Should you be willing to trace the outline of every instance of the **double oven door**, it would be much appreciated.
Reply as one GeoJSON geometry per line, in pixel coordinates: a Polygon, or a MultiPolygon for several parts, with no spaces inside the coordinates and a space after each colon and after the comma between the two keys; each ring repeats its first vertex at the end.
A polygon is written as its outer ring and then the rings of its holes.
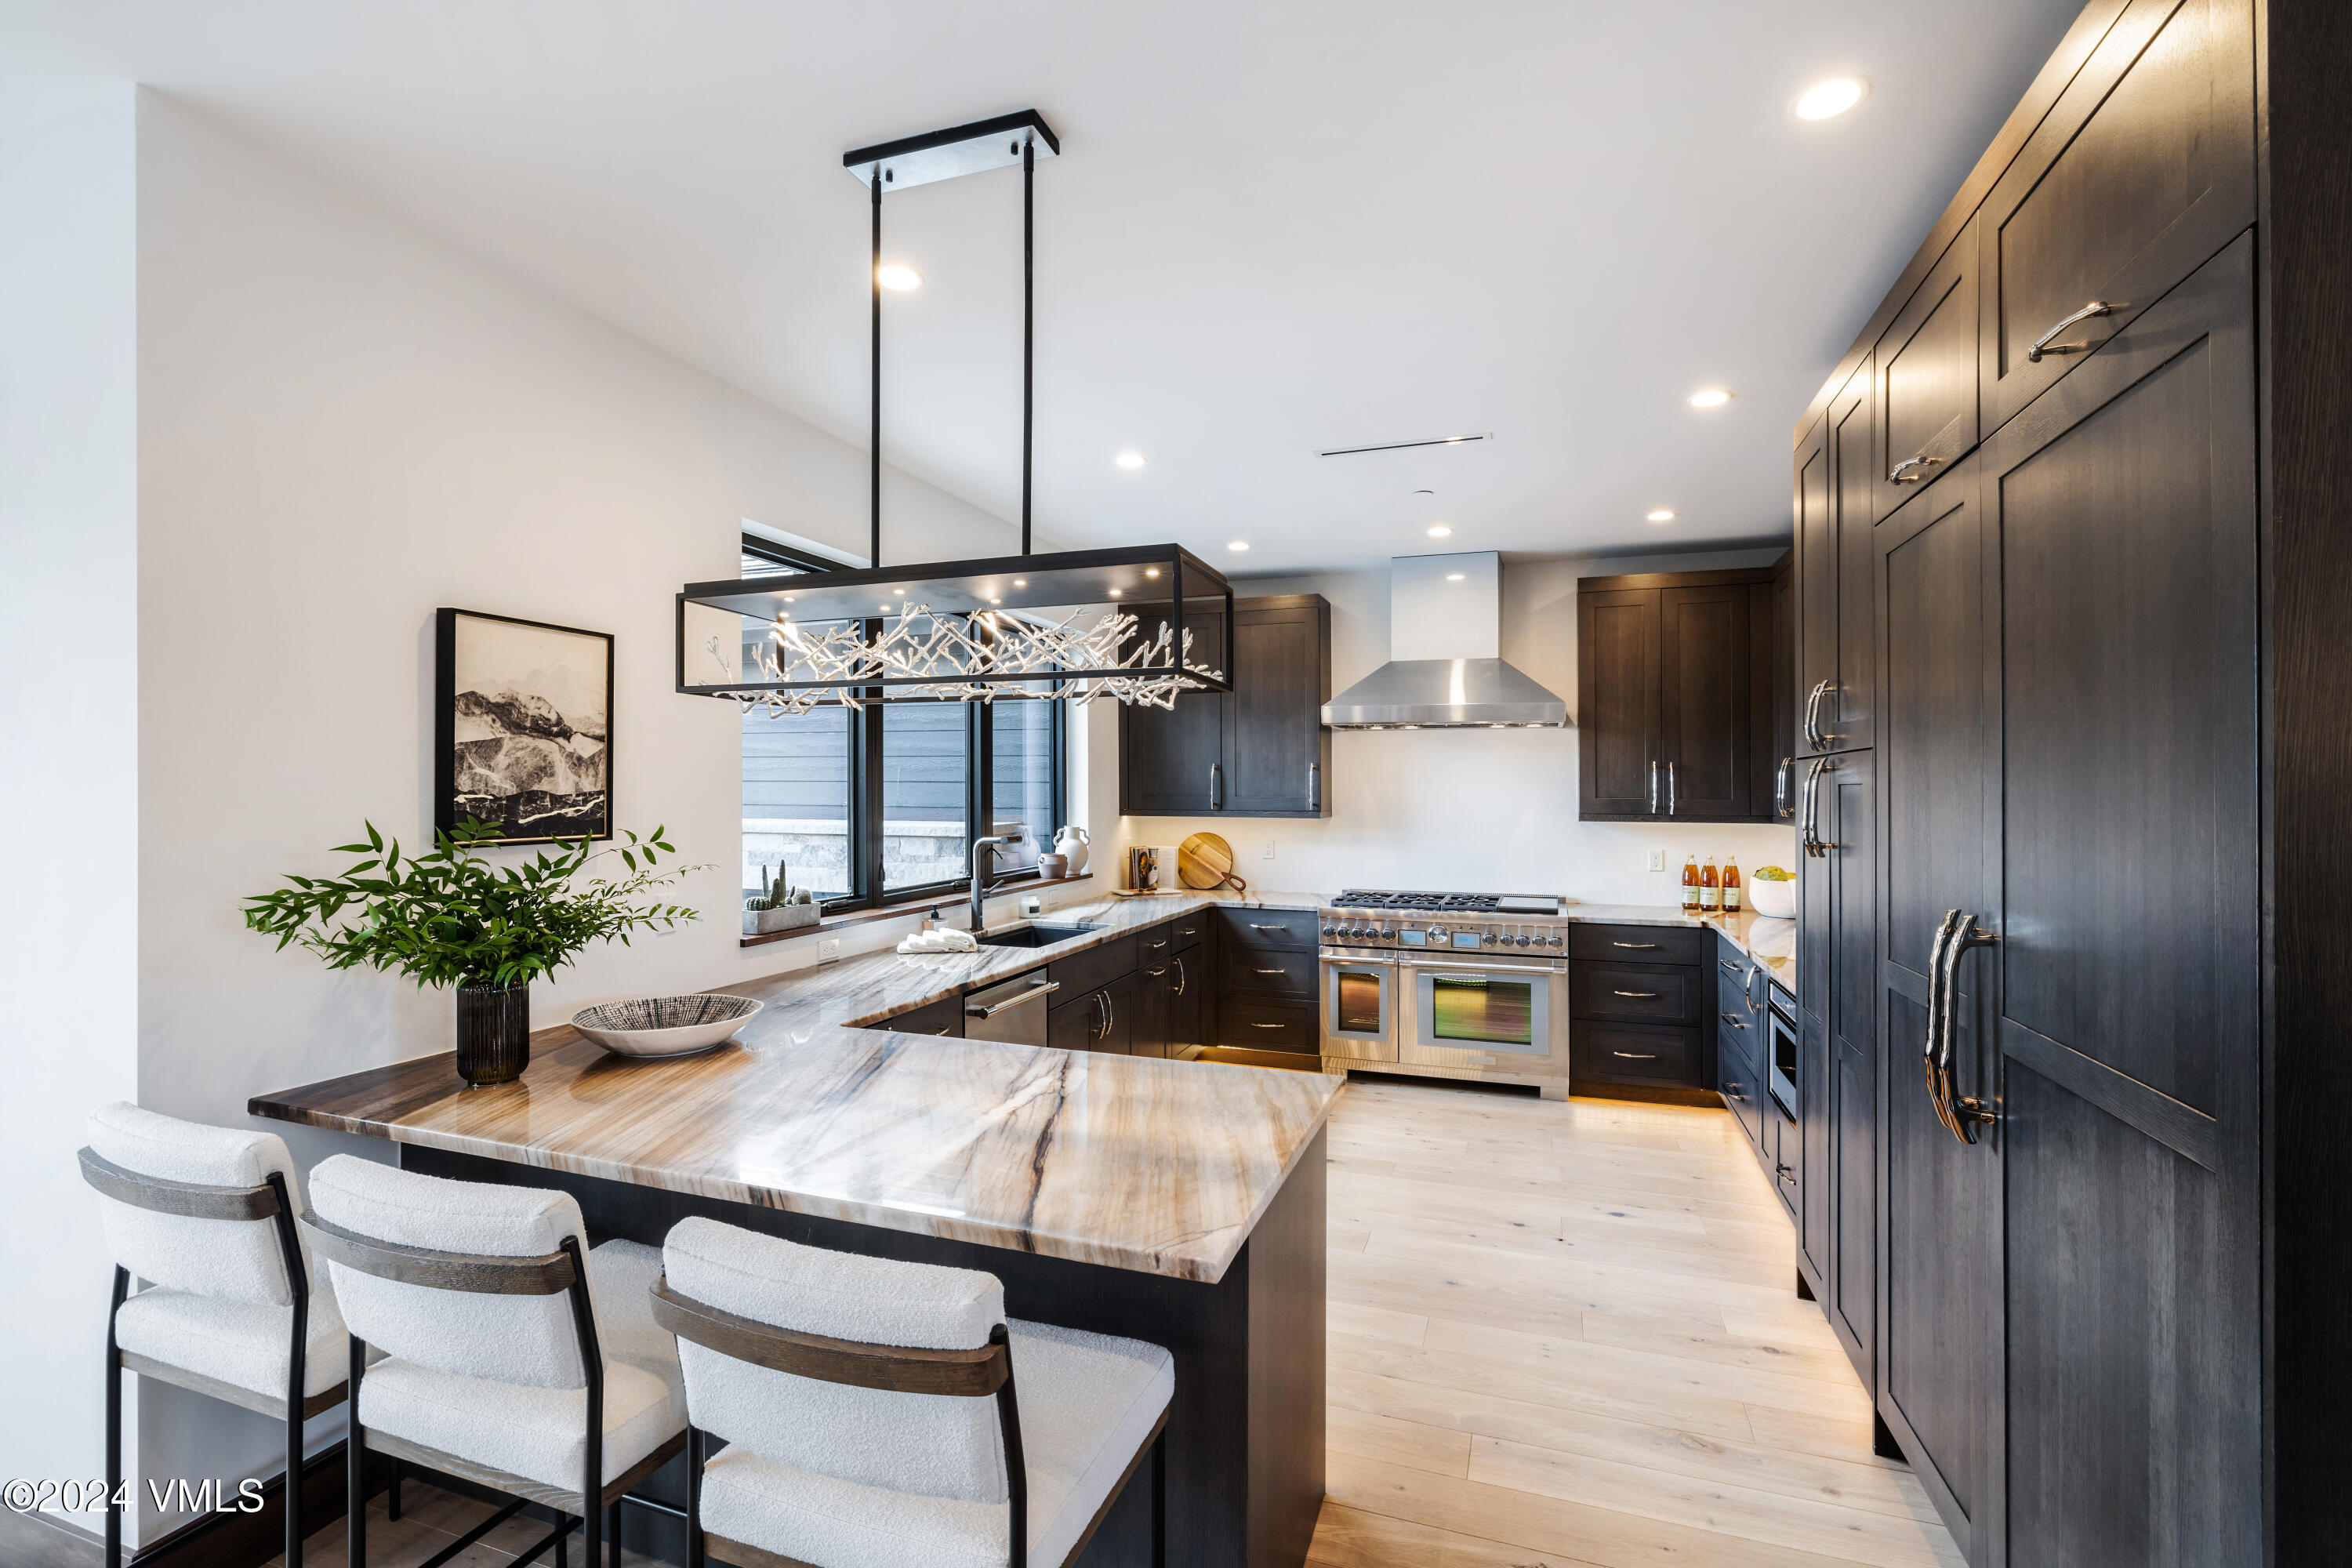
{"type": "Polygon", "coordinates": [[[1473,956],[1456,962],[1439,955],[1351,957],[1326,954],[1321,962],[1324,987],[1324,1055],[1336,1058],[1524,1074],[1566,1073],[1567,978],[1565,962],[1494,962],[1473,956]]]}

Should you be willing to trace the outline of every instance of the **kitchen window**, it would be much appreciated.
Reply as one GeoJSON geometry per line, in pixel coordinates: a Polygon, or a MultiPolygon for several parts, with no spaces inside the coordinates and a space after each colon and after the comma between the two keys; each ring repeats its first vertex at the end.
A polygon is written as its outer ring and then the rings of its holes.
{"type": "MultiPolygon", "coordinates": [[[[856,710],[828,705],[803,715],[775,717],[756,710],[742,715],[742,885],[749,897],[782,859],[793,884],[813,889],[829,915],[923,899],[961,897],[969,888],[971,842],[984,833],[1017,840],[995,852],[993,879],[1030,872],[1066,817],[1066,724],[1061,701],[1010,700],[995,703],[892,704],[856,710]]],[[[741,574],[747,577],[832,570],[837,563],[750,535],[743,538],[741,574]]],[[[766,635],[761,627],[746,626],[747,638],[766,635]]]]}

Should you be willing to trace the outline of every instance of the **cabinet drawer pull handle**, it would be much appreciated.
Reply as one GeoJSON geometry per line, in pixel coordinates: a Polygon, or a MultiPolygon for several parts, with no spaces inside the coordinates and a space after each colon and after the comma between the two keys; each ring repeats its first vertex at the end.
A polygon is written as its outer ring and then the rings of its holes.
{"type": "Polygon", "coordinates": [[[1143,943],[1145,947],[1152,949],[1165,948],[1169,942],[1165,940],[1143,943]]]}
{"type": "Polygon", "coordinates": [[[1649,777],[1648,810],[1650,814],[1656,815],[1658,807],[1659,763],[1654,759],[1650,763],[1649,777]]]}
{"type": "Polygon", "coordinates": [[[1793,785],[1793,757],[1783,757],[1775,772],[1774,816],[1784,816],[1790,815],[1793,809],[1790,795],[1793,785]]]}
{"type": "Polygon", "coordinates": [[[1150,976],[1155,978],[1165,975],[1167,972],[1166,966],[1144,972],[1150,976]]]}
{"type": "Polygon", "coordinates": [[[1275,931],[1286,932],[1290,929],[1286,926],[1280,924],[1264,924],[1253,923],[1251,929],[1262,931],[1275,931]]]}
{"type": "Polygon", "coordinates": [[[1320,775],[1319,763],[1308,765],[1307,805],[1310,810],[1319,810],[1321,804],[1320,775]]]}
{"type": "Polygon", "coordinates": [[[1248,1026],[1257,1029],[1282,1029],[1289,1026],[1280,1023],[1251,1023],[1248,1026]]]}
{"type": "Polygon", "coordinates": [[[1210,809],[1221,809],[1223,805],[1222,764],[1213,763],[1210,771],[1210,809]]]}
{"type": "Polygon", "coordinates": [[[1740,973],[1742,966],[1733,961],[1718,959],[1718,964],[1721,969],[1731,973],[1740,973]]]}
{"type": "Polygon", "coordinates": [[[929,1032],[935,1037],[946,1037],[952,1033],[952,1026],[949,1026],[929,1032]]]}
{"type": "Polygon", "coordinates": [[[1801,732],[1808,745],[1817,751],[1823,747],[1824,740],[1818,727],[1817,715],[1819,705],[1827,689],[1828,681],[1824,679],[1817,682],[1808,694],[1801,723],[1801,732]]]}
{"type": "Polygon", "coordinates": [[[1653,942],[1632,942],[1612,941],[1612,945],[1620,949],[1635,950],[1654,950],[1659,945],[1653,942]]]}
{"type": "Polygon", "coordinates": [[[1928,477],[1926,470],[1940,465],[1942,460],[1920,455],[1897,464],[1888,474],[1889,482],[1898,485],[1922,483],[1928,477]],[[1921,471],[1915,473],[1906,473],[1914,468],[1921,471]]]}
{"type": "Polygon", "coordinates": [[[1637,999],[1660,999],[1661,994],[1654,992],[1644,992],[1630,991],[1619,989],[1612,993],[1618,996],[1637,999]]]}
{"type": "Polygon", "coordinates": [[[1180,997],[1185,994],[1188,983],[1187,975],[1181,959],[1178,957],[1172,961],[1177,975],[1177,980],[1174,994],[1180,997]]]}
{"type": "Polygon", "coordinates": [[[1779,1163],[1776,1168],[1779,1178],[1783,1183],[1792,1185],[1797,1184],[1797,1179],[1791,1169],[1784,1163],[1779,1163]]]}
{"type": "Polygon", "coordinates": [[[1260,975],[1283,975],[1286,973],[1286,970],[1279,968],[1256,968],[1254,973],[1260,975]]]}
{"type": "Polygon", "coordinates": [[[1749,1026],[1743,1020],[1731,1013],[1726,1012],[1718,1015],[1722,1020],[1735,1027],[1745,1031],[1749,1026]]]}
{"type": "Polygon", "coordinates": [[[2040,363],[2045,353],[2073,353],[2087,352],[2097,345],[2086,343],[2056,344],[2051,341],[2069,328],[2085,320],[2107,316],[2129,306],[2095,300],[2060,321],[2032,342],[2025,357],[2029,363],[2040,363]]]}
{"type": "Polygon", "coordinates": [[[1643,1060],[1656,1059],[1655,1053],[1631,1053],[1621,1051],[1612,1051],[1612,1055],[1620,1058],[1643,1060]]]}

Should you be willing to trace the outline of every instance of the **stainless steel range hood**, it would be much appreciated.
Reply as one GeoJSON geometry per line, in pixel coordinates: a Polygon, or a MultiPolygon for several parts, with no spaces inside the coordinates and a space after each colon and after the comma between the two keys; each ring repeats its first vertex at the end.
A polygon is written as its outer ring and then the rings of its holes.
{"type": "Polygon", "coordinates": [[[1566,701],[1499,658],[1499,558],[1494,552],[1395,558],[1391,561],[1391,660],[1322,706],[1321,720],[1334,729],[1562,727],[1569,721],[1566,701]]]}

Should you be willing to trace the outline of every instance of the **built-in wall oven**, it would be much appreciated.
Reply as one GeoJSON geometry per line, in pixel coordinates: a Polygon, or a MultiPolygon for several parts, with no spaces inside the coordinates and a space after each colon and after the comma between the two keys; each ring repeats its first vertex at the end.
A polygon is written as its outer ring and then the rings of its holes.
{"type": "Polygon", "coordinates": [[[1776,982],[1769,984],[1769,1003],[1766,1013],[1769,1056],[1767,1066],[1767,1090],[1786,1121],[1796,1123],[1801,1101],[1798,1088],[1799,1037],[1793,996],[1776,982]]]}

